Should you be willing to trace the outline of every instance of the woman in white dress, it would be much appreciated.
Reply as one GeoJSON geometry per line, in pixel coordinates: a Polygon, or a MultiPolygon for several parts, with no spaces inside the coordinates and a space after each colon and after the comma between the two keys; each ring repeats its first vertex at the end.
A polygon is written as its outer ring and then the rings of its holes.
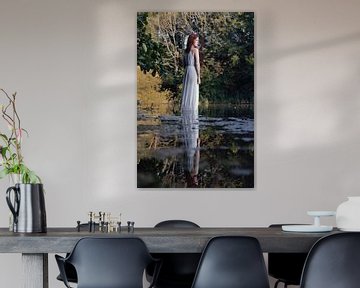
{"type": "Polygon", "coordinates": [[[197,33],[193,33],[189,35],[186,48],[185,50],[184,59],[185,72],[183,80],[183,86],[181,108],[181,112],[189,111],[193,111],[196,115],[198,110],[199,96],[199,84],[201,83],[200,76],[200,65],[199,56],[198,43],[199,39],[197,33]]]}
{"type": "Polygon", "coordinates": [[[189,35],[184,55],[184,60],[185,72],[183,82],[183,86],[181,108],[183,130],[185,157],[184,169],[187,185],[187,187],[198,187],[198,178],[200,154],[200,143],[199,132],[198,111],[199,95],[200,73],[200,66],[198,44],[198,36],[195,32],[189,35]]]}

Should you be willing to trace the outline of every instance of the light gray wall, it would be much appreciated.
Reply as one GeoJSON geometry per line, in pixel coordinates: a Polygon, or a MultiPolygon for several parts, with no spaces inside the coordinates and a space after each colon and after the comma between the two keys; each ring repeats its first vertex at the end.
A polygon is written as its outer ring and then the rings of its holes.
{"type": "MultiPolygon", "coordinates": [[[[334,210],[348,195],[359,195],[360,148],[360,56],[360,34],[359,1],[343,0],[274,0],[170,1],[96,0],[1,0],[0,5],[0,86],[11,92],[18,91],[18,103],[24,127],[30,132],[30,137],[24,140],[24,152],[26,161],[42,178],[46,188],[48,226],[72,226],[78,219],[86,220],[88,210],[103,210],[123,213],[123,220],[134,220],[137,226],[151,226],[165,218],[185,218],[196,221],[202,226],[265,226],[277,222],[312,222],[306,214],[307,210],[334,210]],[[255,189],[233,190],[144,190],[136,188],[136,11],[160,11],[198,10],[215,11],[256,11],[256,174],[255,189]]],[[[4,287],[20,287],[20,257],[16,255],[0,255],[0,277],[4,287]]],[[[7,226],[8,210],[3,196],[0,206],[0,226],[7,226]]],[[[52,255],[50,261],[50,287],[63,287],[53,279],[57,273],[52,255]]],[[[3,179],[0,187],[3,192],[9,183],[3,179]]]]}

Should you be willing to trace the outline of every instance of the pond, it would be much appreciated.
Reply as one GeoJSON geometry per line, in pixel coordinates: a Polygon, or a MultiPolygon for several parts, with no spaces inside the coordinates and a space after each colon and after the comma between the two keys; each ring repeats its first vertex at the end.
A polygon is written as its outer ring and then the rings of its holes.
{"type": "Polygon", "coordinates": [[[137,188],[254,188],[254,114],[252,105],[210,105],[206,107],[199,107],[199,113],[191,111],[186,113],[172,112],[171,107],[167,106],[144,108],[138,106],[137,125],[137,188]]]}

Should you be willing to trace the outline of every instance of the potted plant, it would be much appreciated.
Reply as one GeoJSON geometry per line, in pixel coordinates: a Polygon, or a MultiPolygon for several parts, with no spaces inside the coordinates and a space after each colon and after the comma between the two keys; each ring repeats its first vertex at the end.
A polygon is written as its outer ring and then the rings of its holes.
{"type": "Polygon", "coordinates": [[[16,92],[10,96],[4,89],[0,89],[0,90],[6,98],[7,102],[6,104],[0,104],[1,114],[2,117],[9,129],[8,134],[0,132],[0,139],[2,143],[0,143],[0,164],[2,168],[0,172],[0,179],[6,177],[8,174],[13,179],[14,183],[41,183],[41,179],[31,170],[25,165],[23,156],[22,155],[21,147],[23,135],[28,135],[28,133],[25,129],[21,127],[21,121],[16,108],[16,92]]]}
{"type": "Polygon", "coordinates": [[[45,202],[43,188],[40,177],[39,177],[25,165],[21,149],[23,134],[28,135],[27,131],[22,127],[20,118],[16,108],[16,93],[9,95],[5,90],[0,88],[0,92],[5,96],[6,104],[0,104],[1,116],[9,129],[7,134],[0,131],[0,179],[9,175],[12,179],[15,185],[8,188],[6,194],[6,200],[13,216],[13,224],[11,228],[15,232],[46,232],[46,221],[45,202]]]}

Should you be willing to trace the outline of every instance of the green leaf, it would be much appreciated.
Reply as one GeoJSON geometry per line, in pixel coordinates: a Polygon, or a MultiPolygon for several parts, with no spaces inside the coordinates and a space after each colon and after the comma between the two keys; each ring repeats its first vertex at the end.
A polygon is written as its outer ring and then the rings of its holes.
{"type": "Polygon", "coordinates": [[[8,137],[4,134],[0,133],[0,137],[4,140],[3,141],[7,143],[8,141],[8,137]]]}
{"type": "Polygon", "coordinates": [[[31,170],[26,166],[22,163],[18,165],[19,174],[21,174],[22,181],[23,183],[27,183],[34,184],[41,183],[41,181],[40,177],[37,176],[34,171],[31,170]]]}
{"type": "Polygon", "coordinates": [[[6,152],[8,151],[8,147],[3,147],[0,149],[1,151],[1,156],[4,158],[6,158],[6,152]]]}
{"type": "Polygon", "coordinates": [[[8,174],[8,169],[4,168],[6,169],[1,170],[0,173],[0,179],[2,179],[8,175],[9,173],[8,174]]]}
{"type": "Polygon", "coordinates": [[[29,135],[29,134],[27,130],[23,128],[20,129],[25,132],[28,137],[29,135]]]}

